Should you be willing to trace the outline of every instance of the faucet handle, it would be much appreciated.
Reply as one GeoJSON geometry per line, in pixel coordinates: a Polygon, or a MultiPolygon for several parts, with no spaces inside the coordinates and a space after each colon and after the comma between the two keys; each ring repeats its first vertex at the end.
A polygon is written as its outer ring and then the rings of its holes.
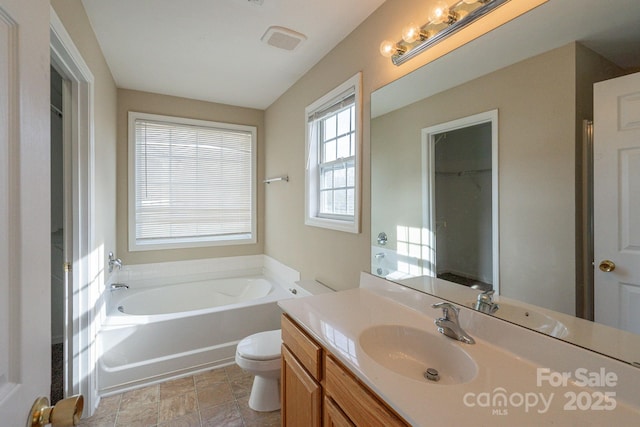
{"type": "Polygon", "coordinates": [[[484,313],[490,314],[494,313],[499,309],[499,305],[493,301],[494,290],[488,290],[477,295],[477,300],[474,306],[475,309],[484,313]]]}
{"type": "Polygon", "coordinates": [[[477,295],[477,301],[480,302],[492,303],[493,301],[493,296],[495,292],[494,290],[489,290],[482,292],[477,295]]]}
{"type": "Polygon", "coordinates": [[[457,318],[459,313],[459,308],[448,302],[440,302],[438,303],[432,304],[432,308],[442,308],[443,314],[443,318],[447,320],[451,320],[453,318],[457,318]],[[451,310],[453,315],[451,317],[449,310],[451,310]]]}

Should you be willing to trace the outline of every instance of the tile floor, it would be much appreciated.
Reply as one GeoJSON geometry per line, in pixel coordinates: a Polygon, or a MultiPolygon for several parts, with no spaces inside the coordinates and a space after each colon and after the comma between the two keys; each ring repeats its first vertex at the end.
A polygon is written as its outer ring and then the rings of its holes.
{"type": "Polygon", "coordinates": [[[245,373],[236,364],[191,376],[177,379],[108,397],[102,399],[94,416],[82,420],[80,425],[86,427],[204,427],[236,427],[280,426],[280,411],[262,413],[251,410],[247,405],[253,377],[245,373]]]}

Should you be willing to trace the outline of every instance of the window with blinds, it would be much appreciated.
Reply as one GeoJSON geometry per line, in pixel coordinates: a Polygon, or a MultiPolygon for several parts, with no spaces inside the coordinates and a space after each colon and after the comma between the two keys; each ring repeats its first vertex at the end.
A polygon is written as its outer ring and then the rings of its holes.
{"type": "Polygon", "coordinates": [[[256,220],[255,209],[256,128],[252,127],[140,113],[129,112],[129,242],[130,250],[145,250],[246,243],[255,243],[256,220]]]}
{"type": "Polygon", "coordinates": [[[359,210],[360,142],[360,95],[361,77],[359,73],[306,108],[307,130],[306,216],[305,223],[309,225],[357,233],[359,232],[359,210]]]}

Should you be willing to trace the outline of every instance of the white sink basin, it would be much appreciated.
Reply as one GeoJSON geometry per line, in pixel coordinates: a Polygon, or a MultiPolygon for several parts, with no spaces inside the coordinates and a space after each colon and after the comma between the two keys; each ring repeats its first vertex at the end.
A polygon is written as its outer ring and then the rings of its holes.
{"type": "Polygon", "coordinates": [[[464,384],[474,379],[477,374],[478,368],[474,360],[461,348],[462,344],[440,335],[436,331],[434,325],[434,333],[399,325],[381,325],[366,329],[359,335],[359,342],[364,352],[376,362],[386,368],[409,379],[426,383],[447,385],[456,384],[464,384]],[[428,367],[438,370],[440,379],[436,381],[428,380],[423,376],[428,367]]]}

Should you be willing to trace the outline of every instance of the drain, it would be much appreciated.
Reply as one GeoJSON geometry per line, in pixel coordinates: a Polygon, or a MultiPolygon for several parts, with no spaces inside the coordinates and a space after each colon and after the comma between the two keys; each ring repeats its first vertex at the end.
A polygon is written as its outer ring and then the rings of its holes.
{"type": "Polygon", "coordinates": [[[439,372],[436,369],[432,368],[428,368],[424,373],[424,378],[425,378],[430,381],[436,381],[436,382],[440,380],[439,372]]]}
{"type": "Polygon", "coordinates": [[[125,313],[124,309],[125,308],[121,305],[117,307],[117,310],[121,312],[121,313],[125,313]]]}

